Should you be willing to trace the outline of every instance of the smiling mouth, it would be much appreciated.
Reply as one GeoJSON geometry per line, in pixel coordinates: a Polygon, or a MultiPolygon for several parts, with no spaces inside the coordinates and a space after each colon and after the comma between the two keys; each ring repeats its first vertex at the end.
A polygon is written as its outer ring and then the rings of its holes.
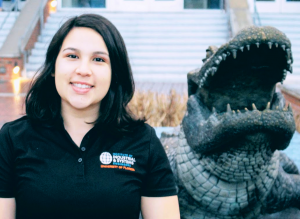
{"type": "Polygon", "coordinates": [[[95,86],[80,83],[71,83],[73,82],[69,83],[78,88],[85,89],[89,89],[94,87],[95,86]]]}

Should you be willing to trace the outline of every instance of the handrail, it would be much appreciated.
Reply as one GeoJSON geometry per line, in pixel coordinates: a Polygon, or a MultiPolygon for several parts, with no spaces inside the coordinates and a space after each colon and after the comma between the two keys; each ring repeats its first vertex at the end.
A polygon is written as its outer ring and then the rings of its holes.
{"type": "Polygon", "coordinates": [[[258,12],[257,9],[256,4],[256,0],[254,0],[254,19],[253,19],[255,24],[258,26],[262,26],[261,23],[260,17],[258,12]],[[259,23],[256,23],[256,19],[258,22],[259,23]]]}
{"type": "MultiPolygon", "coordinates": [[[[41,2],[40,0],[39,10],[37,10],[29,28],[28,27],[25,33],[19,40],[18,44],[19,50],[23,57],[23,69],[26,70],[26,66],[28,54],[29,51],[26,51],[25,48],[31,34],[31,30],[32,32],[37,23],[34,21],[40,21],[40,30],[41,32],[44,26],[44,8],[48,0],[42,0],[41,2]]],[[[24,73],[26,74],[26,72],[24,73]]],[[[26,75],[24,76],[26,77],[26,75]]]]}
{"type": "MultiPolygon", "coordinates": [[[[41,32],[44,25],[44,6],[46,1],[47,3],[47,0],[43,0],[45,1],[41,1],[39,8],[38,12],[37,10],[36,12],[33,20],[40,20],[40,30],[41,32]]],[[[32,31],[36,24],[35,22],[31,22],[31,24],[29,28],[28,27],[25,33],[19,41],[22,41],[19,43],[20,47],[19,46],[21,52],[22,51],[24,50],[26,45],[21,45],[25,42],[21,42],[25,39],[31,37],[27,35],[29,35],[30,31],[32,31]]]]}

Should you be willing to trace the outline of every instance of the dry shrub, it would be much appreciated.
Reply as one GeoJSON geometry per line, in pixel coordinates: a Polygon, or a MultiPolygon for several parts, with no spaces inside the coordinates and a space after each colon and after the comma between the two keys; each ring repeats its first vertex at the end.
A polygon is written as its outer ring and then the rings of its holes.
{"type": "Polygon", "coordinates": [[[173,127],[178,126],[181,122],[185,112],[186,108],[187,98],[186,94],[182,95],[178,94],[175,90],[171,90],[168,95],[151,92],[146,92],[136,91],[129,105],[130,110],[139,118],[146,118],[149,125],[156,127],[173,127]]]}

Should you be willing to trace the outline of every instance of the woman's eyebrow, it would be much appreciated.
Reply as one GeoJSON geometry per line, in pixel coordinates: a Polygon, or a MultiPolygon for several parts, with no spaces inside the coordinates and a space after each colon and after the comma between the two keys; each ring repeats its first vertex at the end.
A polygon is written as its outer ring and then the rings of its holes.
{"type": "MultiPolygon", "coordinates": [[[[108,53],[107,53],[103,51],[96,51],[92,53],[95,54],[103,54],[109,56],[108,53]]],[[[68,50],[72,50],[76,52],[79,52],[79,50],[75,48],[69,47],[67,48],[66,48],[62,51],[68,50]]]]}

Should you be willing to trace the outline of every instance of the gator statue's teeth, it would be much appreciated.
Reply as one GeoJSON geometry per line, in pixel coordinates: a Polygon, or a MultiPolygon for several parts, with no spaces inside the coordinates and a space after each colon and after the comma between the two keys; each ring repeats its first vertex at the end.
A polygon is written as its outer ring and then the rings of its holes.
{"type": "Polygon", "coordinates": [[[270,102],[268,102],[266,108],[266,110],[269,110],[270,108],[270,102]]]}
{"type": "Polygon", "coordinates": [[[268,42],[269,48],[270,49],[272,49],[272,42],[268,42]]]}
{"type": "Polygon", "coordinates": [[[252,108],[253,110],[257,110],[257,109],[254,103],[252,103],[252,108]]]}
{"type": "MultiPolygon", "coordinates": [[[[275,45],[274,49],[279,47],[285,52],[287,61],[286,60],[287,65],[285,68],[292,74],[292,65],[293,61],[291,49],[290,50],[291,45],[289,41],[285,41],[275,42],[279,40],[277,39],[268,38],[260,41],[256,40],[255,42],[251,41],[241,45],[231,45],[234,40],[233,40],[226,44],[220,47],[220,52],[214,53],[215,49],[212,51],[207,50],[207,57],[203,60],[205,60],[204,66],[211,62],[208,60],[212,60],[213,65],[206,66],[206,69],[211,70],[211,68],[214,68],[213,71],[208,72],[204,72],[205,76],[203,78],[203,82],[199,86],[201,87],[207,84],[207,78],[210,76],[214,76],[216,72],[218,72],[219,68],[221,64],[228,61],[228,57],[232,54],[233,60],[241,60],[237,57],[244,56],[244,51],[245,46],[250,53],[251,45],[255,45],[255,46],[259,51],[265,44],[272,52],[270,53],[271,55],[273,51],[273,44],[275,45]]],[[[282,83],[286,79],[283,74],[281,80],[277,81],[282,83]]]]}
{"type": "Polygon", "coordinates": [[[233,55],[234,60],[235,59],[237,58],[237,50],[233,50],[231,51],[233,55]]]}
{"type": "Polygon", "coordinates": [[[227,104],[227,113],[230,113],[231,111],[231,109],[230,104],[227,104]]]}
{"type": "Polygon", "coordinates": [[[226,59],[227,55],[224,53],[222,55],[224,62],[226,59]]]}

